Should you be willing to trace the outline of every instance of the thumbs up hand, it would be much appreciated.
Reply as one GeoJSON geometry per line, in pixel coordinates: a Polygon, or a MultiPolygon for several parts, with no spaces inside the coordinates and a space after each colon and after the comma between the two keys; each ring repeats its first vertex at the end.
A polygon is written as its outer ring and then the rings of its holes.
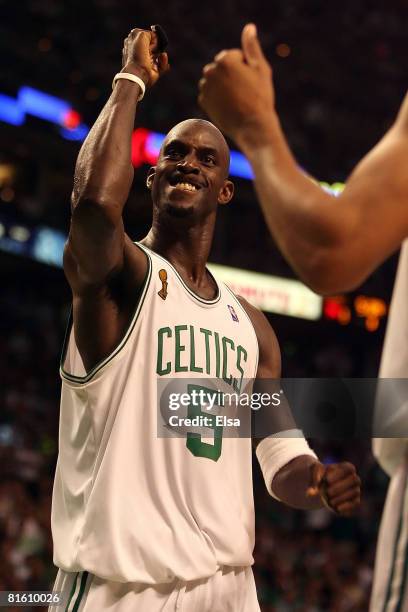
{"type": "Polygon", "coordinates": [[[218,54],[211,63],[204,67],[202,78],[199,83],[199,94],[198,101],[200,105],[214,123],[225,133],[239,144],[240,135],[243,131],[254,130],[258,132],[273,121],[274,111],[274,92],[272,80],[272,70],[264,55],[258,39],[256,27],[252,24],[247,24],[243,29],[241,41],[242,48],[223,51],[218,54]]]}

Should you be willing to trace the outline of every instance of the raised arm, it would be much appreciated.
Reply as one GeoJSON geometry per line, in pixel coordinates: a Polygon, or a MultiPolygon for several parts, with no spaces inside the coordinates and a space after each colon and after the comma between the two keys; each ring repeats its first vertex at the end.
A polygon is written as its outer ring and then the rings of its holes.
{"type": "MultiPolygon", "coordinates": [[[[105,282],[109,275],[123,266],[125,241],[122,213],[132,184],[134,171],[131,162],[131,139],[141,85],[125,79],[120,79],[81,148],[76,165],[72,198],[72,216],[69,237],[66,248],[68,262],[73,259],[76,265],[67,265],[66,270],[69,281],[77,293],[88,286],[94,286],[105,282]]],[[[122,72],[132,74],[141,78],[147,88],[151,87],[167,67],[167,55],[155,53],[157,41],[155,33],[134,29],[124,41],[122,72]]],[[[140,257],[142,267],[145,258],[140,257]]]]}
{"type": "MultiPolygon", "coordinates": [[[[122,78],[117,80],[114,90],[91,130],[80,151],[76,165],[72,198],[72,215],[69,235],[64,254],[64,271],[73,291],[73,313],[75,336],[85,367],[88,370],[110,353],[120,340],[129,321],[138,291],[144,280],[147,268],[146,255],[135,247],[125,233],[122,217],[133,179],[133,168],[131,162],[131,139],[138,101],[143,87],[136,82],[122,78]]],[[[134,29],[124,41],[122,71],[140,78],[148,90],[168,67],[167,54],[159,52],[157,35],[153,32],[134,29]]]]}
{"type": "MultiPolygon", "coordinates": [[[[261,418],[261,426],[264,433],[258,431],[257,435],[270,437],[254,439],[254,444],[268,490],[275,497],[289,506],[304,509],[315,509],[327,505],[337,512],[346,516],[352,513],[360,503],[360,480],[353,465],[349,463],[342,463],[325,466],[319,462],[316,456],[309,448],[300,431],[297,429],[287,402],[283,398],[279,407],[274,407],[261,418]]],[[[238,298],[251,320],[258,338],[259,352],[259,362],[256,380],[254,386],[254,392],[270,395],[280,389],[281,365],[280,349],[275,333],[264,315],[242,298],[238,298]]]]}
{"type": "Polygon", "coordinates": [[[200,83],[200,103],[215,123],[237,143],[249,160],[254,171],[256,189],[266,221],[277,244],[290,264],[305,283],[317,292],[325,294],[350,290],[357,286],[387,257],[400,246],[403,239],[408,236],[408,174],[405,167],[408,156],[408,96],[393,126],[380,142],[357,166],[348,180],[344,191],[337,199],[326,193],[300,170],[286,142],[275,109],[271,68],[261,50],[254,26],[246,26],[243,32],[242,49],[223,52],[204,69],[204,77],[200,83]]]}

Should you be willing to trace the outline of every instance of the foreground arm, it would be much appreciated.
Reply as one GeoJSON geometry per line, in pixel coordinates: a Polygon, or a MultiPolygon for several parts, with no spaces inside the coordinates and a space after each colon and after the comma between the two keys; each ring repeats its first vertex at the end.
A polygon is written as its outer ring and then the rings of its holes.
{"type": "Polygon", "coordinates": [[[204,77],[200,83],[200,103],[210,116],[240,147],[251,163],[255,176],[255,187],[269,228],[277,244],[290,264],[306,284],[319,293],[329,293],[350,290],[358,285],[387,257],[398,248],[408,233],[408,174],[405,167],[408,156],[408,96],[395,123],[378,145],[358,164],[347,182],[344,192],[337,198],[330,196],[300,171],[283,134],[274,106],[274,94],[270,67],[263,54],[253,27],[248,25],[243,32],[243,50],[223,52],[204,71],[204,77]]]}
{"type": "MultiPolygon", "coordinates": [[[[315,455],[308,447],[294,421],[289,407],[284,397],[280,406],[267,413],[261,424],[264,436],[271,436],[265,439],[253,439],[269,492],[281,501],[292,507],[303,509],[315,509],[326,505],[345,516],[351,514],[360,503],[360,480],[353,465],[349,463],[342,463],[325,466],[319,462],[315,455]]],[[[275,335],[265,316],[240,297],[241,304],[246,310],[252,322],[258,339],[259,349],[259,362],[256,380],[254,386],[254,392],[271,394],[280,389],[281,364],[280,349],[275,335]]]]}

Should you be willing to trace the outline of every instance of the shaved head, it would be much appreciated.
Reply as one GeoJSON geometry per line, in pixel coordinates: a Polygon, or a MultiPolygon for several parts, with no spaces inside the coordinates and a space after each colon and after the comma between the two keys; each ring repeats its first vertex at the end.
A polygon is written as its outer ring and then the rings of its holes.
{"type": "Polygon", "coordinates": [[[227,177],[229,173],[230,155],[230,151],[227,143],[221,131],[212,123],[204,119],[192,118],[183,121],[175,125],[168,133],[162,145],[160,154],[168,142],[180,134],[191,130],[199,132],[205,132],[212,136],[216,145],[225,170],[225,174],[227,177]]]}
{"type": "Polygon", "coordinates": [[[201,119],[188,119],[174,126],[167,135],[161,147],[157,165],[149,170],[147,181],[148,187],[151,189],[155,215],[180,219],[188,219],[190,223],[202,223],[203,218],[210,218],[217,210],[219,204],[226,204],[232,199],[234,191],[233,183],[228,179],[230,158],[229,148],[223,135],[211,122],[201,119]]]}

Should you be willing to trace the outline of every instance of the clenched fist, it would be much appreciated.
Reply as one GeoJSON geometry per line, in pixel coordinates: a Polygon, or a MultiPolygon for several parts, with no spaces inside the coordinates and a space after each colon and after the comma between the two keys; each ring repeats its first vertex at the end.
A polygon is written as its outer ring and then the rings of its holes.
{"type": "Polygon", "coordinates": [[[162,75],[169,69],[168,56],[166,52],[163,52],[157,33],[153,31],[147,31],[136,28],[132,30],[124,41],[122,55],[122,72],[129,72],[138,76],[143,80],[147,88],[152,87],[162,75]]]}
{"type": "Polygon", "coordinates": [[[263,53],[257,37],[256,29],[253,24],[247,24],[242,33],[242,48],[219,52],[213,62],[204,67],[203,76],[199,83],[199,92],[198,101],[200,105],[214,123],[225,133],[235,140],[239,145],[239,134],[241,130],[259,126],[264,121],[268,122],[274,109],[274,93],[272,81],[272,70],[263,53]]]}
{"type": "Polygon", "coordinates": [[[361,488],[361,481],[354,466],[350,463],[346,462],[336,464],[331,464],[326,466],[320,463],[314,464],[312,468],[311,484],[307,492],[308,497],[320,496],[325,505],[339,514],[345,516],[351,516],[360,504],[361,488]]]}

